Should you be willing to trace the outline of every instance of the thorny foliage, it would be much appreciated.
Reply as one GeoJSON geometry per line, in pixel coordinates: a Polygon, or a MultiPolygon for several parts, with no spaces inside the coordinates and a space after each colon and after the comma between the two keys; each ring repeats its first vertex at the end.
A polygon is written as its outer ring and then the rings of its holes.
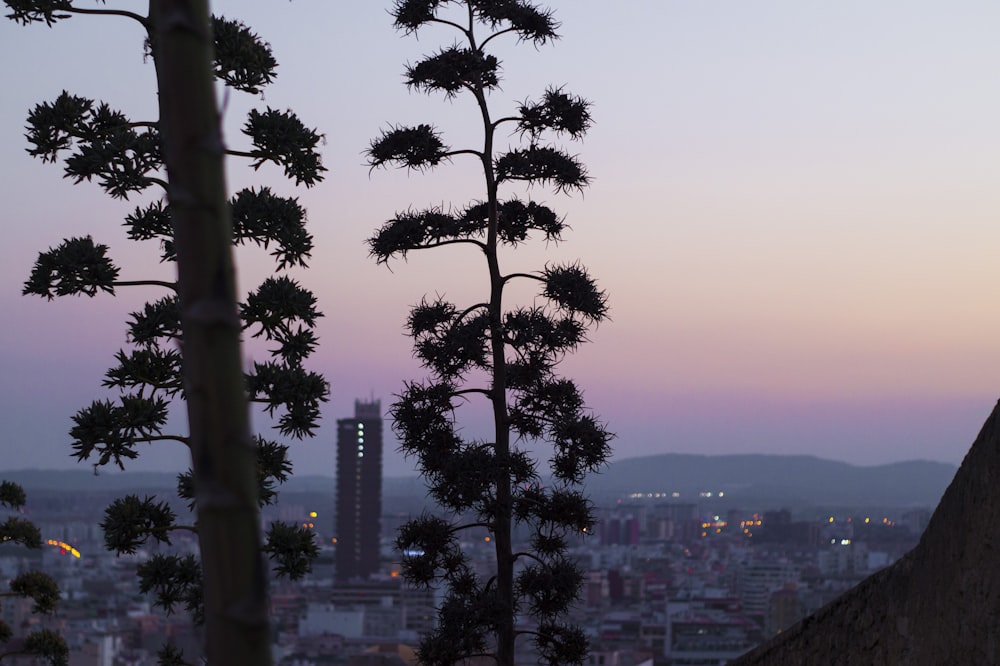
{"type": "MultiPolygon", "coordinates": [[[[50,614],[54,612],[60,599],[60,593],[54,578],[40,571],[30,570],[16,575],[7,582],[8,590],[0,590],[0,596],[9,596],[31,599],[32,604],[31,612],[37,614],[50,614]]],[[[24,655],[46,661],[50,666],[68,666],[68,647],[61,635],[49,629],[36,629],[21,637],[20,647],[6,652],[3,656],[24,655]]],[[[31,549],[42,548],[41,532],[32,522],[21,518],[9,517],[0,527],[0,542],[19,545],[31,549]]],[[[0,506],[12,509],[22,509],[26,504],[26,496],[22,486],[5,480],[0,482],[0,506]]],[[[14,629],[0,618],[0,644],[9,643],[14,637],[14,629]]],[[[20,629],[37,625],[26,623],[20,629]]]]}
{"type": "MultiPolygon", "coordinates": [[[[588,328],[608,318],[607,297],[581,264],[550,264],[532,274],[491,275],[491,294],[483,302],[461,306],[441,298],[424,299],[411,310],[406,327],[414,342],[414,353],[431,375],[426,380],[408,383],[391,409],[402,452],[415,458],[431,494],[446,516],[423,515],[401,527],[396,542],[406,580],[421,587],[443,585],[446,594],[438,610],[438,627],[422,638],[418,652],[421,663],[442,665],[489,653],[506,666],[512,647],[499,644],[520,634],[532,640],[540,659],[546,664],[583,664],[587,653],[587,637],[562,619],[577,598],[583,575],[567,551],[593,524],[590,503],[579,488],[587,475],[601,469],[610,453],[611,434],[587,409],[576,383],[555,374],[559,361],[585,341],[588,328]],[[465,439],[456,424],[456,406],[479,395],[491,401],[499,425],[494,442],[465,439]],[[461,547],[458,534],[469,528],[490,530],[497,545],[496,575],[478,573],[461,547]],[[532,279],[541,286],[537,304],[501,310],[498,295],[514,279],[532,279]],[[530,552],[516,553],[509,548],[512,524],[528,527],[530,552]],[[538,465],[543,443],[551,450],[544,476],[538,465]],[[532,631],[515,626],[518,614],[531,619],[532,631]],[[500,570],[515,572],[505,590],[500,570]]],[[[516,248],[535,237],[558,242],[566,229],[563,219],[545,204],[515,197],[500,201],[489,181],[548,186],[562,193],[586,188],[590,180],[580,160],[545,142],[546,135],[580,139],[591,125],[590,103],[559,88],[547,88],[540,100],[521,103],[515,116],[491,122],[486,96],[500,85],[500,62],[483,48],[505,32],[539,45],[558,38],[552,13],[525,0],[396,0],[392,11],[397,29],[410,34],[432,23],[457,28],[463,40],[406,67],[404,78],[409,87],[450,98],[468,92],[482,109],[487,143],[501,122],[513,122],[526,145],[491,155],[476,150],[450,150],[432,125],[391,126],[369,145],[369,167],[395,166],[420,171],[465,154],[475,154],[483,164],[487,196],[463,207],[412,209],[397,213],[369,238],[370,253],[380,264],[418,250],[466,244],[499,263],[499,247],[516,248]]]]}
{"type": "MultiPolygon", "coordinates": [[[[51,299],[57,296],[111,294],[133,284],[156,286],[168,292],[131,314],[127,323],[129,347],[119,351],[102,384],[116,396],[97,400],[74,414],[71,432],[73,454],[78,460],[121,467],[138,456],[141,445],[188,441],[184,435],[165,431],[173,399],[183,397],[180,313],[174,283],[154,280],[121,280],[122,269],[111,259],[109,246],[82,235],[67,239],[39,255],[22,292],[51,299]]],[[[160,261],[176,261],[170,206],[163,197],[166,182],[157,121],[135,121],[106,103],[62,91],[53,101],[38,103],[28,114],[26,133],[29,154],[46,162],[62,162],[65,175],[75,182],[94,181],[113,199],[147,198],[124,217],[128,239],[158,243],[160,261]]],[[[270,343],[269,360],[257,362],[246,376],[248,397],[276,419],[276,427],[283,436],[302,438],[313,434],[329,390],[326,380],[303,365],[318,345],[314,329],[320,316],[313,293],[285,275],[275,275],[249,293],[240,308],[243,330],[270,343]]],[[[279,272],[295,266],[305,267],[314,246],[298,199],[280,196],[266,186],[239,191],[230,201],[234,245],[254,245],[271,252],[279,272]]],[[[251,148],[229,153],[248,158],[254,170],[268,162],[281,167],[287,177],[308,187],[322,181],[324,170],[317,147],[323,137],[291,112],[251,109],[243,128],[251,148]]],[[[239,21],[212,17],[216,77],[229,88],[255,94],[274,80],[277,63],[269,45],[239,21]]],[[[176,529],[196,532],[197,526],[182,526],[166,502],[131,495],[108,506],[103,524],[108,549],[131,554],[150,540],[169,544],[176,529]]],[[[155,595],[156,603],[170,612],[181,607],[201,619],[201,570],[195,558],[159,554],[140,568],[140,588],[155,595]]],[[[265,547],[279,575],[295,578],[306,574],[317,551],[310,532],[284,525],[271,528],[275,539],[265,547]]],[[[286,445],[256,438],[259,502],[274,503],[278,487],[292,472],[286,445]]],[[[69,0],[4,0],[9,18],[24,25],[41,22],[49,25],[72,16],[77,10],[69,0]]],[[[194,506],[193,482],[189,472],[178,477],[178,494],[194,506]]],[[[20,524],[10,524],[12,538],[31,542],[31,530],[20,524]]],[[[149,19],[133,15],[146,28],[148,54],[153,54],[149,19]]]]}

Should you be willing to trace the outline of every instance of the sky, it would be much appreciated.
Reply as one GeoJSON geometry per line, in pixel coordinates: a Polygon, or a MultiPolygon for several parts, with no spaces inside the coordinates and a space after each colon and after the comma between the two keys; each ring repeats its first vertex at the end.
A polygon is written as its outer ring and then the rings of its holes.
{"type": "MultiPolygon", "coordinates": [[[[581,261],[610,294],[610,317],[561,368],[583,388],[589,405],[616,434],[616,459],[668,452],[805,454],[866,465],[913,459],[959,463],[1000,395],[1000,125],[999,4],[992,0],[882,0],[717,2],[556,0],[549,3],[562,23],[560,41],[538,48],[509,39],[495,41],[505,80],[489,101],[497,117],[553,84],[593,101],[594,126],[584,141],[566,146],[586,164],[594,183],[570,198],[535,187],[529,194],[565,214],[571,230],[558,246],[540,242],[503,258],[505,270],[536,270],[548,262],[581,261]]],[[[388,0],[216,0],[215,13],[243,20],[271,44],[279,64],[277,81],[260,98],[233,93],[222,112],[230,147],[247,147],[239,128],[250,107],[290,108],[326,136],[321,150],[328,177],[317,188],[295,188],[275,169],[252,170],[235,157],[226,165],[231,190],[265,184],[305,205],[316,244],[310,268],[291,272],[319,298],[321,346],[310,365],[328,378],[333,391],[316,438],[291,445],[297,473],[335,475],[335,419],[351,416],[356,398],[380,398],[385,410],[406,381],[424,376],[401,329],[409,308],[427,293],[469,303],[483,300],[486,278],[482,257],[460,247],[415,254],[382,267],[368,257],[364,239],[399,209],[465,203],[483,196],[475,163],[460,158],[426,174],[366,169],[363,151],[382,129],[397,124],[435,123],[453,148],[476,147],[480,136],[473,103],[406,91],[402,68],[456,39],[443,29],[406,37],[393,31],[388,0]]],[[[106,101],[136,120],[155,120],[154,74],[138,26],[123,18],[78,16],[50,28],[0,22],[0,174],[4,239],[0,251],[0,469],[73,468],[68,433],[73,412],[106,395],[99,382],[124,340],[126,314],[161,294],[153,289],[120,290],[117,297],[41,299],[19,295],[37,254],[70,236],[88,234],[108,245],[125,279],[172,278],[170,265],[158,265],[157,246],[127,241],[120,222],[140,202],[113,202],[94,184],[71,185],[59,167],[27,156],[23,129],[29,108],[66,91],[106,101]]],[[[147,448],[129,469],[179,470],[187,465],[185,450],[168,442],[147,448]]],[[[246,250],[238,254],[239,280],[246,290],[271,271],[265,251],[246,250]]],[[[386,475],[415,473],[390,439],[385,446],[386,475]]],[[[472,406],[462,425],[468,435],[486,436],[482,410],[472,406]]]]}

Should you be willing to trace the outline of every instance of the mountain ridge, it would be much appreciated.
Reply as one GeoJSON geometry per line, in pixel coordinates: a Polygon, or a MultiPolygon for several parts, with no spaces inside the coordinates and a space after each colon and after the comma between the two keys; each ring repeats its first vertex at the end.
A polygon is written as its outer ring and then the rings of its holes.
{"type": "MultiPolygon", "coordinates": [[[[702,493],[725,493],[729,501],[766,502],[770,504],[838,505],[879,504],[888,506],[935,505],[956,472],[957,466],[934,461],[912,460],[865,466],[827,459],[812,455],[744,454],[715,455],[680,453],[664,453],[612,461],[601,473],[588,476],[585,490],[597,501],[661,493],[665,499],[688,501],[705,497],[702,493]]],[[[98,476],[86,470],[48,470],[26,469],[0,471],[0,478],[20,483],[29,492],[37,490],[77,492],[98,491],[148,491],[175,488],[177,474],[164,472],[101,472],[98,476]]],[[[281,488],[282,493],[315,492],[334,494],[335,477],[320,475],[294,475],[281,488]]],[[[424,496],[424,485],[419,476],[384,477],[383,484],[385,497],[424,496]]]]}

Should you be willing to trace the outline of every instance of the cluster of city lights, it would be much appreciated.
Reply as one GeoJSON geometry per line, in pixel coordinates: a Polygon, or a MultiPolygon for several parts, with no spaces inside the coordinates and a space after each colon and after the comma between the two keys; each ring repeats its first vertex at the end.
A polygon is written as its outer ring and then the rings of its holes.
{"type": "Polygon", "coordinates": [[[665,492],[636,492],[630,493],[628,497],[632,499],[656,498],[654,499],[678,498],[681,496],[680,492],[675,491],[670,493],[663,491],[665,492]]]}
{"type": "MultiPolygon", "coordinates": [[[[701,537],[708,537],[711,533],[720,534],[728,523],[716,515],[710,520],[703,520],[700,525],[702,530],[701,537]]],[[[755,513],[748,519],[740,521],[739,526],[743,534],[749,538],[753,537],[754,528],[763,526],[763,521],[761,514],[755,513]]],[[[853,540],[844,538],[831,539],[831,544],[850,545],[853,540]]],[[[897,524],[887,517],[882,517],[881,524],[888,527],[892,527],[897,524]]],[[[837,522],[836,517],[831,515],[824,520],[831,525],[837,522]]],[[[872,517],[864,517],[864,524],[868,525],[873,524],[872,517]]],[[[845,522],[852,523],[854,519],[849,517],[845,522]]]]}
{"type": "MultiPolygon", "coordinates": [[[[301,524],[303,529],[315,529],[315,523],[311,521],[306,521],[301,524]]],[[[315,519],[318,515],[317,511],[313,511],[309,513],[309,519],[315,519]]]]}
{"type": "Polygon", "coordinates": [[[701,523],[702,531],[701,537],[706,537],[710,531],[714,530],[714,533],[720,534],[723,528],[724,528],[728,525],[727,521],[720,519],[722,518],[718,515],[713,516],[711,521],[704,521],[701,523]]]}
{"type": "Polygon", "coordinates": [[[741,521],[740,523],[740,527],[743,533],[749,538],[753,538],[753,528],[762,526],[763,522],[760,514],[754,512],[750,519],[741,521]]]}
{"type": "MultiPolygon", "coordinates": [[[[896,525],[895,521],[890,520],[888,517],[884,517],[881,521],[883,525],[891,527],[896,525]]],[[[872,520],[870,517],[864,517],[864,524],[867,525],[871,524],[872,520]]],[[[836,522],[835,516],[830,515],[827,521],[832,524],[836,522]]],[[[846,520],[847,523],[852,523],[853,519],[849,516],[846,520]]]]}
{"type": "MultiPolygon", "coordinates": [[[[663,491],[661,492],[633,492],[628,495],[628,499],[653,499],[680,498],[682,494],[678,491],[669,492],[663,491]]],[[[724,491],[712,492],[714,491],[703,491],[698,493],[698,497],[707,498],[717,497],[721,498],[725,496],[724,491]]]]}
{"type": "Polygon", "coordinates": [[[76,558],[81,558],[81,553],[76,548],[62,541],[50,539],[46,541],[46,545],[54,546],[60,548],[61,554],[69,554],[76,558]]]}

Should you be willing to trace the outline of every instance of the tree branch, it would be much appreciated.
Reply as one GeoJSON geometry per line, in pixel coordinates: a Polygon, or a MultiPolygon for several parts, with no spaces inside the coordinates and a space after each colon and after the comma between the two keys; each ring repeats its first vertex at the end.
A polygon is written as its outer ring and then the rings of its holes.
{"type": "Polygon", "coordinates": [[[532,553],[527,551],[522,551],[513,553],[512,556],[515,560],[523,556],[531,559],[535,561],[549,569],[551,569],[550,565],[532,553]]]}
{"type": "Polygon", "coordinates": [[[195,526],[187,525],[173,525],[164,529],[167,531],[187,531],[196,535],[198,534],[198,530],[195,526]]]}
{"type": "Polygon", "coordinates": [[[501,124],[505,122],[517,122],[523,119],[517,116],[510,116],[508,117],[504,117],[497,120],[492,123],[492,127],[495,129],[501,124]]]}
{"type": "Polygon", "coordinates": [[[458,155],[466,154],[473,155],[477,157],[481,160],[483,159],[483,153],[480,152],[473,149],[459,149],[461,150],[450,151],[443,154],[443,157],[448,158],[458,155]]]}
{"type": "Polygon", "coordinates": [[[486,45],[488,43],[495,38],[508,33],[516,31],[513,27],[496,32],[488,37],[480,44],[479,49],[482,50],[486,45]]]}
{"type": "Polygon", "coordinates": [[[135,13],[124,10],[112,9],[86,9],[73,6],[66,8],[60,8],[71,13],[95,15],[112,15],[121,16],[132,19],[140,23],[145,28],[149,30],[151,26],[148,18],[135,13]]]}
{"type": "Polygon", "coordinates": [[[459,322],[463,319],[469,314],[477,309],[483,308],[488,310],[489,304],[487,303],[477,303],[467,308],[461,313],[456,317],[455,322],[459,322]]]}
{"type": "Polygon", "coordinates": [[[156,435],[140,438],[135,438],[131,441],[138,442],[151,443],[157,441],[176,441],[186,445],[186,446],[190,446],[189,438],[187,437],[176,435],[156,435]]]}
{"type": "Polygon", "coordinates": [[[113,286],[118,287],[145,286],[158,286],[167,288],[177,292],[177,284],[174,282],[169,282],[157,280],[137,280],[135,281],[116,281],[112,283],[113,286]]]}
{"type": "Polygon", "coordinates": [[[474,239],[468,238],[463,238],[459,239],[454,239],[427,244],[418,245],[407,249],[407,251],[411,251],[429,249],[454,244],[473,244],[485,251],[485,244],[474,239]]]}
{"type": "Polygon", "coordinates": [[[461,525],[454,526],[450,528],[450,532],[453,533],[476,527],[485,527],[492,530],[494,525],[491,523],[478,522],[476,523],[472,523],[461,525]]]}
{"type": "MultiPolygon", "coordinates": [[[[131,377],[129,383],[135,386],[140,386],[140,398],[145,388],[149,386],[151,394],[160,391],[168,392],[172,391],[176,392],[183,388],[182,382],[178,381],[166,383],[156,383],[147,379],[146,377],[136,374],[131,377]]],[[[110,386],[119,386],[123,383],[115,382],[110,386]]]]}
{"type": "Polygon", "coordinates": [[[458,24],[448,20],[436,18],[433,18],[428,21],[429,22],[437,23],[453,27],[457,29],[468,37],[469,37],[469,32],[465,28],[458,24]]]}
{"type": "Polygon", "coordinates": [[[514,278],[525,278],[534,280],[540,282],[545,282],[544,278],[540,276],[535,274],[525,273],[514,273],[506,275],[502,279],[503,283],[507,283],[509,281],[514,278]]]}
{"type": "Polygon", "coordinates": [[[462,389],[452,392],[452,396],[456,397],[461,395],[477,393],[483,395],[488,398],[492,398],[492,392],[487,389],[477,388],[468,388],[466,389],[462,389]]]}

